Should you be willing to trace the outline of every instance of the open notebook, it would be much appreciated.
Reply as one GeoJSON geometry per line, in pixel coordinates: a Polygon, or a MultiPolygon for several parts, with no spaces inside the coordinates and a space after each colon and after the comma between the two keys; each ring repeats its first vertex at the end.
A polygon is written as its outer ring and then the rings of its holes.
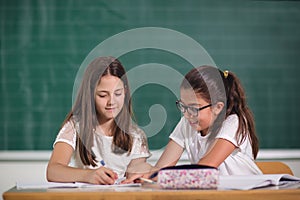
{"type": "Polygon", "coordinates": [[[253,189],[270,186],[281,186],[289,184],[298,183],[300,183],[300,178],[287,174],[264,174],[262,175],[236,175],[220,176],[219,178],[219,182],[218,189],[223,189],[244,190],[248,190],[253,189]]]}

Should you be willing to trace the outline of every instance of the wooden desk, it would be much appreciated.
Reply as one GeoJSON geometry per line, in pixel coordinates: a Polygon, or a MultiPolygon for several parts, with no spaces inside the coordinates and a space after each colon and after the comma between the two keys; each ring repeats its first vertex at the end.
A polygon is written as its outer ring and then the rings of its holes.
{"type": "Polygon", "coordinates": [[[158,188],[145,186],[138,188],[125,188],[109,189],[81,188],[39,189],[31,190],[33,189],[18,190],[14,187],[3,194],[3,200],[47,200],[54,199],[52,200],[64,199],[69,200],[74,199],[81,200],[126,200],[130,199],[155,200],[165,199],[170,200],[176,199],[189,200],[195,199],[199,200],[203,199],[208,200],[218,200],[222,199],[235,200],[246,200],[250,199],[261,200],[300,200],[300,185],[290,189],[280,189],[273,187],[273,188],[242,191],[238,190],[163,190],[158,188]]]}

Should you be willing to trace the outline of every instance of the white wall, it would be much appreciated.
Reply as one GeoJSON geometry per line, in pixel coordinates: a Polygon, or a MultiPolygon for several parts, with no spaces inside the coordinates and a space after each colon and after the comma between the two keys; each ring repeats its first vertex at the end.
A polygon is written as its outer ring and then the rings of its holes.
{"type": "MultiPolygon", "coordinates": [[[[47,163],[51,152],[47,151],[43,152],[13,152],[0,152],[0,188],[1,200],[2,198],[2,193],[15,186],[16,181],[29,180],[36,183],[47,179],[45,177],[47,163]]],[[[269,161],[274,160],[281,161],[287,164],[292,170],[295,176],[300,177],[300,150],[261,150],[257,160],[262,161],[269,161]]],[[[161,154],[161,151],[154,151],[153,155],[149,161],[152,164],[156,164],[155,163],[161,154]]],[[[183,156],[179,164],[189,163],[185,154],[183,156]]]]}

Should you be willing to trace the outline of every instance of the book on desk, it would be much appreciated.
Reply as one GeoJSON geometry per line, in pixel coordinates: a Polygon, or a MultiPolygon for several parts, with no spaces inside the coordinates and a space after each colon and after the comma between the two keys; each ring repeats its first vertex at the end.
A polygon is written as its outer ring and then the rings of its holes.
{"type": "Polygon", "coordinates": [[[300,178],[293,176],[289,174],[264,174],[262,175],[234,175],[220,176],[218,189],[222,189],[241,190],[247,190],[254,189],[271,186],[279,186],[296,184],[300,183],[300,178]]]}

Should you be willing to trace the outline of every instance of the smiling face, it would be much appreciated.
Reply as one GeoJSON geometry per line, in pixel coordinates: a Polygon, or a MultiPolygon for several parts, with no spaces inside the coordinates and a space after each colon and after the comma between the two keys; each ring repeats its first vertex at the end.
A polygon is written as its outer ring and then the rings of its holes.
{"type": "Polygon", "coordinates": [[[96,88],[95,95],[95,99],[96,109],[98,117],[99,122],[101,123],[113,119],[119,114],[123,107],[124,103],[125,94],[124,85],[120,78],[110,75],[106,75],[101,78],[100,82],[96,88]]]}
{"type": "MultiPolygon", "coordinates": [[[[193,116],[191,115],[186,111],[183,113],[185,118],[189,121],[189,123],[193,129],[199,132],[201,131],[202,135],[206,135],[209,128],[213,122],[216,116],[215,116],[213,111],[213,107],[208,107],[199,111],[197,116],[193,116]]],[[[209,105],[210,103],[205,100],[198,94],[195,95],[194,91],[191,89],[181,88],[180,91],[180,97],[181,97],[180,101],[186,106],[188,106],[198,108],[209,105]]]]}

